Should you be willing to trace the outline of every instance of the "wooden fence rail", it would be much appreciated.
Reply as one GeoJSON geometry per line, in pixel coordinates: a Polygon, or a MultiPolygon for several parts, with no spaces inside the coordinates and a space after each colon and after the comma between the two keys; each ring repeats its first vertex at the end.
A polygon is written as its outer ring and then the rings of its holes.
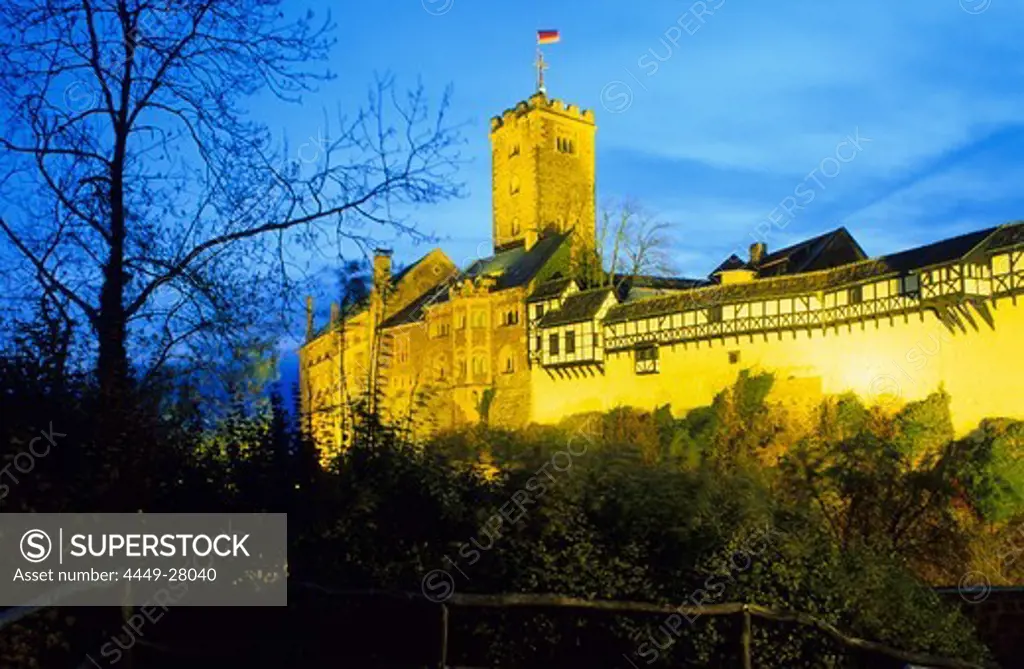
{"type": "MultiPolygon", "coordinates": [[[[437,665],[441,669],[448,669],[450,608],[523,608],[572,609],[584,611],[602,611],[621,614],[676,614],[688,616],[741,616],[740,654],[743,669],[751,669],[752,618],[756,618],[778,622],[792,623],[815,629],[847,648],[862,652],[871,652],[913,665],[946,669],[989,669],[980,665],[961,660],[902,650],[885,644],[860,638],[844,633],[831,624],[810,614],[762,606],[755,603],[730,602],[700,606],[676,606],[646,602],[614,600],[591,600],[552,594],[486,594],[454,593],[442,602],[431,600],[421,593],[383,590],[350,590],[326,588],[316,584],[292,581],[289,587],[338,598],[377,598],[436,604],[438,608],[439,643],[437,665]]],[[[8,626],[47,607],[7,609],[0,613],[0,633],[8,626]]],[[[170,646],[140,638],[138,644],[163,654],[194,656],[191,649],[170,646]]]]}
{"type": "MultiPolygon", "coordinates": [[[[720,616],[741,615],[743,619],[743,632],[741,638],[741,651],[744,669],[751,669],[751,618],[756,617],[777,622],[789,622],[816,629],[848,648],[876,653],[911,664],[940,669],[986,669],[981,665],[960,660],[901,650],[881,643],[860,638],[844,633],[828,622],[806,613],[771,608],[751,603],[732,602],[699,606],[675,606],[652,603],[620,600],[590,600],[551,594],[486,594],[454,593],[440,604],[441,645],[439,667],[446,668],[449,613],[447,607],[480,608],[514,608],[519,607],[597,610],[616,613],[677,614],[689,616],[720,616]]],[[[413,601],[431,601],[420,593],[366,590],[335,590],[308,583],[294,583],[295,586],[312,589],[328,595],[349,596],[389,597],[413,601]]]]}

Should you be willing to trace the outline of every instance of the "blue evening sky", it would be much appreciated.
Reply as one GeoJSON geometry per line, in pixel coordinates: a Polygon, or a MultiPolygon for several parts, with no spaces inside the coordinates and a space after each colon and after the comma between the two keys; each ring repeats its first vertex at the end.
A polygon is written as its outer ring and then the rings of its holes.
{"type": "MultiPolygon", "coordinates": [[[[474,162],[462,170],[469,197],[418,211],[413,218],[461,267],[491,250],[489,119],[535,91],[535,30],[558,28],[562,42],[546,47],[548,94],[596,111],[598,201],[634,198],[673,227],[672,261],[676,275],[704,276],[733,250],[743,256],[756,238],[775,248],[845,225],[870,255],[880,255],[1024,217],[1024,39],[1024,3],[1019,0],[848,0],[825,2],[806,0],[711,0],[579,1],[399,0],[335,3],[307,0],[316,14],[330,9],[340,28],[340,43],[330,66],[340,77],[295,109],[267,105],[260,111],[296,145],[317,138],[324,112],[360,104],[376,72],[390,71],[410,85],[419,77],[437,95],[450,83],[454,88],[454,118],[467,121],[465,154],[474,162]]],[[[396,264],[409,263],[429,249],[394,240],[396,264]]],[[[282,340],[284,380],[295,377],[294,338],[282,340]]],[[[327,303],[317,301],[318,323],[327,318],[327,303]]],[[[301,336],[301,316],[296,315],[295,335],[301,336]]],[[[334,286],[324,285],[325,295],[336,295],[334,286]]]]}
{"type": "MultiPolygon", "coordinates": [[[[863,0],[839,2],[720,0],[648,0],[636,3],[519,0],[513,3],[460,0],[391,0],[384,2],[308,3],[317,14],[329,9],[339,25],[340,42],[330,66],[339,76],[299,108],[269,119],[272,126],[282,126],[293,144],[315,137],[322,120],[320,109],[358,104],[375,72],[389,71],[411,85],[419,76],[432,93],[454,85],[454,118],[467,121],[465,153],[474,161],[462,171],[469,197],[417,212],[414,219],[460,264],[490,247],[488,119],[534,92],[535,29],[560,29],[562,42],[547,47],[549,94],[596,111],[598,200],[634,197],[674,228],[674,269],[684,275],[704,275],[732,249],[745,249],[759,236],[773,249],[844,224],[872,256],[1015,219],[1024,213],[1024,39],[1024,4],[1016,0],[863,0]]],[[[396,262],[408,262],[426,250],[396,241],[396,262]]]]}

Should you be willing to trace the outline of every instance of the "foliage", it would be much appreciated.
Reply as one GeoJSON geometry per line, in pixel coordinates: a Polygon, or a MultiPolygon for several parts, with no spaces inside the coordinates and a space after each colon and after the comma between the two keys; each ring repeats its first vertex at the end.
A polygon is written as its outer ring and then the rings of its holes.
{"type": "MultiPolygon", "coordinates": [[[[636,410],[622,409],[599,416],[576,417],[557,428],[532,428],[516,433],[482,426],[443,435],[419,448],[392,435],[370,447],[357,442],[340,463],[337,492],[344,500],[321,530],[335,544],[309,578],[349,587],[384,587],[416,591],[425,575],[442,568],[458,592],[551,592],[578,597],[690,604],[746,601],[812,613],[852,633],[909,649],[977,659],[986,655],[965,620],[912,575],[906,562],[867,542],[843,546],[818,511],[785,487],[750,454],[763,446],[762,436],[743,443],[728,466],[714,457],[683,464],[660,448],[694,426],[694,415],[673,422],[667,409],[646,416],[636,410]],[[482,462],[495,464],[501,473],[493,479],[480,475],[482,462]]],[[[475,624],[457,629],[472,660],[503,665],[601,662],[610,647],[630,653],[637,664],[647,661],[657,623],[633,618],[602,619],[547,613],[524,619],[512,612],[474,617],[475,624]]],[[[837,649],[804,628],[760,626],[754,641],[759,666],[819,666],[820,655],[837,649]]],[[[766,390],[764,381],[734,387],[705,415],[702,448],[721,440],[729,422],[762,413],[766,390]]],[[[725,620],[704,620],[657,657],[658,663],[718,658],[735,638],[725,620]]],[[[913,418],[923,411],[915,406],[896,422],[929,435],[913,418]]],[[[835,408],[843,418],[859,413],[847,403],[835,408]]]]}
{"type": "Polygon", "coordinates": [[[490,414],[490,410],[496,393],[496,389],[492,386],[483,390],[478,400],[477,411],[480,421],[484,423],[488,422],[490,414]]]}
{"type": "MultiPolygon", "coordinates": [[[[55,387],[37,380],[38,368],[16,358],[2,358],[3,438],[6,462],[49,420],[67,437],[3,501],[4,509],[45,511],[66,509],[290,511],[290,570],[293,592],[315,583],[316,588],[394,590],[429,594],[526,592],[695,606],[739,600],[810,613],[851,633],[902,648],[979,660],[986,656],[967,621],[940,601],[923,579],[939,560],[957,563],[982,518],[1000,518],[1014,509],[1015,481],[1000,470],[1017,448],[1020,426],[1006,421],[990,421],[968,439],[943,443],[946,397],[936,396],[888,417],[845,396],[821,407],[819,427],[777,466],[761,460],[779,431],[769,424],[744,435],[738,424],[775,417],[767,379],[745,376],[707,408],[674,419],[668,406],[649,414],[626,409],[568,420],[561,426],[507,431],[480,425],[417,444],[372,416],[361,416],[352,443],[327,472],[319,469],[315,450],[300,427],[305,420],[274,395],[267,403],[236,402],[224,418],[210,423],[185,389],[155,402],[140,396],[129,425],[146,431],[136,458],[109,457],[94,441],[94,388],[84,379],[55,387]],[[446,571],[449,580],[427,582],[426,575],[446,571]],[[727,458],[714,451],[734,439],[727,458]],[[900,516],[895,532],[883,521],[900,516]]],[[[624,655],[637,665],[668,666],[686,661],[712,666],[735,664],[735,621],[702,615],[667,639],[664,616],[458,609],[451,620],[451,636],[465,664],[610,666],[624,655]]],[[[24,649],[56,638],[46,657],[57,664],[120,624],[105,617],[73,615],[36,619],[0,637],[5,666],[28,666],[24,649]]],[[[757,666],[820,666],[821,656],[838,650],[819,633],[798,626],[756,622],[753,651],[757,666]]],[[[381,620],[354,608],[345,630],[351,646],[400,614],[412,629],[436,629],[412,610],[381,620]]],[[[316,616],[317,606],[290,610],[289,616],[316,616]]],[[[372,658],[385,663],[392,649],[374,647],[372,658]]],[[[283,648],[297,642],[270,635],[283,648]]]]}
{"type": "Polygon", "coordinates": [[[971,543],[978,531],[978,523],[1002,520],[1013,506],[1017,493],[1007,477],[1013,474],[995,454],[1006,450],[1007,442],[995,437],[991,426],[964,440],[954,440],[947,395],[940,391],[918,402],[909,403],[894,415],[867,409],[851,396],[828,401],[822,408],[820,429],[797,445],[782,461],[780,485],[792,498],[822,514],[835,539],[846,549],[863,546],[892,555],[931,581],[945,584],[954,583],[968,570],[971,543]]]}

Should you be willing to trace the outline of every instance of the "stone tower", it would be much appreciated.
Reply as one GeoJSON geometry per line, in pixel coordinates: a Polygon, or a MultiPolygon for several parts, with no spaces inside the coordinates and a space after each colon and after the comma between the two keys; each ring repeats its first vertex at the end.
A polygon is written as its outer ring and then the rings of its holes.
{"type": "Polygon", "coordinates": [[[548,231],[574,232],[574,248],[593,248],[595,232],[595,126],[593,112],[549,98],[541,91],[491,120],[493,236],[495,252],[522,243],[528,249],[548,231]]]}

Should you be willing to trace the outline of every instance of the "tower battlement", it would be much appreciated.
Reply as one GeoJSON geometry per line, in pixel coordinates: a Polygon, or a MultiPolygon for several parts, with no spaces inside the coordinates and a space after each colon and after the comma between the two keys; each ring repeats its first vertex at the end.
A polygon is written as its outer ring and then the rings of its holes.
{"type": "Polygon", "coordinates": [[[501,115],[492,117],[490,127],[491,134],[505,126],[514,124],[517,120],[532,111],[546,111],[581,122],[594,125],[595,121],[594,112],[589,109],[582,109],[577,105],[555,98],[548,98],[545,93],[538,92],[526,99],[517,103],[514,107],[504,110],[501,115]]]}
{"type": "Polygon", "coordinates": [[[595,235],[595,125],[593,112],[539,91],[491,119],[493,236],[495,250],[522,243],[528,249],[548,232],[573,233],[580,248],[592,246],[595,235]]]}

